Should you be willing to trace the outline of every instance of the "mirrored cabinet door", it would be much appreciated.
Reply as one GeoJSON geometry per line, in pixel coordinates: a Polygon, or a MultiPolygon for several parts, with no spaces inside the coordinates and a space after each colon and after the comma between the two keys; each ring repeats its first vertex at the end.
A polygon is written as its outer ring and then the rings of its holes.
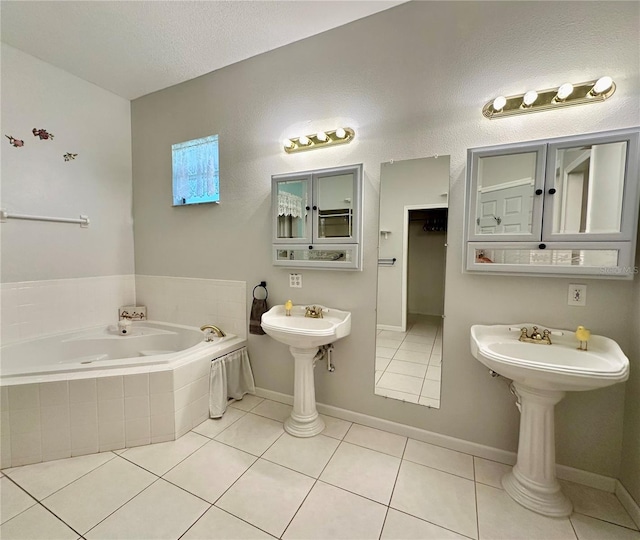
{"type": "Polygon", "coordinates": [[[549,144],[545,201],[543,238],[548,241],[591,240],[605,240],[618,241],[631,240],[635,231],[633,224],[637,208],[637,153],[638,133],[628,133],[580,138],[549,144]]]}
{"type": "Polygon", "coordinates": [[[313,207],[314,225],[314,242],[351,243],[357,241],[358,229],[355,225],[357,221],[357,213],[359,209],[357,205],[359,184],[358,179],[359,170],[356,168],[342,169],[314,175],[314,203],[313,207]]]}
{"type": "Polygon", "coordinates": [[[294,177],[283,177],[273,180],[272,193],[273,199],[274,217],[276,221],[274,228],[274,242],[283,243],[291,243],[310,242],[312,237],[311,230],[311,221],[309,217],[311,213],[311,176],[306,176],[294,177]]]}
{"type": "Polygon", "coordinates": [[[470,187],[469,197],[471,214],[469,225],[469,240],[488,241],[532,240],[540,237],[544,181],[544,166],[546,149],[544,145],[521,144],[504,147],[472,150],[469,155],[470,187]]]}

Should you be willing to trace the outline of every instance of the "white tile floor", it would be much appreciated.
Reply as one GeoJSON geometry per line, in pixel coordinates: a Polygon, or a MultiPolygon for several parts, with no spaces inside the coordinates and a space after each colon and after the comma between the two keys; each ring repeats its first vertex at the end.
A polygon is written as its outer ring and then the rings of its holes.
{"type": "Polygon", "coordinates": [[[499,485],[507,466],[385,432],[325,416],[327,428],[322,434],[305,440],[285,434],[281,423],[291,410],[289,406],[248,395],[229,409],[221,420],[208,420],[177,441],[6,469],[1,479],[0,535],[2,539],[213,539],[345,539],[403,540],[418,539],[640,540],[638,529],[614,495],[565,481],[564,489],[575,505],[575,513],[568,519],[549,519],[524,509],[510,499],[499,485]]]}
{"type": "Polygon", "coordinates": [[[401,332],[386,330],[378,330],[376,341],[376,353],[375,394],[439,409],[442,353],[442,317],[410,314],[408,317],[407,332],[401,332]]]}

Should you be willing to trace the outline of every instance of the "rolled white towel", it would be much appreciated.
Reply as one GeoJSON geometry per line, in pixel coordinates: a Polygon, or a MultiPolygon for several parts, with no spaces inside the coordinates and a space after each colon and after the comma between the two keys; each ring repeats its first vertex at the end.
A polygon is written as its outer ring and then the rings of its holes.
{"type": "Polygon", "coordinates": [[[118,322],[118,333],[122,335],[126,335],[130,333],[132,324],[130,320],[124,319],[119,321],[118,322]]]}

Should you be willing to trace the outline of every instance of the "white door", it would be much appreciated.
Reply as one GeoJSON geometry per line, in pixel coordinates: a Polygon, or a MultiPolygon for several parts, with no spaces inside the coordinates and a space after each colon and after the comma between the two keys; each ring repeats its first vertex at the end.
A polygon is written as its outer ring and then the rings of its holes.
{"type": "Polygon", "coordinates": [[[480,193],[477,223],[480,234],[494,235],[520,233],[526,233],[531,232],[533,200],[532,189],[531,185],[522,185],[499,189],[493,189],[480,193]]]}

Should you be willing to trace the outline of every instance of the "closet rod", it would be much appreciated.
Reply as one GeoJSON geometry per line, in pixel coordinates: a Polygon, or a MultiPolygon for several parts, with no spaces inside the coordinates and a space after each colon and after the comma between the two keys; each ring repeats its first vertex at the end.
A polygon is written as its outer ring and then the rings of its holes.
{"type": "Polygon", "coordinates": [[[82,215],[78,218],[64,218],[45,216],[18,214],[9,214],[5,209],[0,209],[0,222],[6,222],[7,219],[12,219],[36,221],[55,222],[79,224],[81,227],[85,228],[89,227],[90,221],[87,215],[82,215]]]}

